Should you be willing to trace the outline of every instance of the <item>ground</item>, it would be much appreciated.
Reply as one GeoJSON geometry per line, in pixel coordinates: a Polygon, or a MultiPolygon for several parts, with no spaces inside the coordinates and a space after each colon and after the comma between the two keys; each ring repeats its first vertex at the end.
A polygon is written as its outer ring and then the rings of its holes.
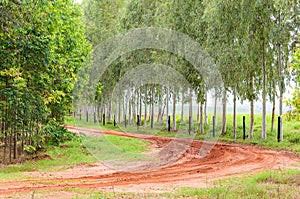
{"type": "MultiPolygon", "coordinates": [[[[106,134],[110,134],[147,140],[150,144],[150,149],[147,153],[155,152],[159,151],[160,161],[153,163],[149,163],[126,168],[112,168],[111,165],[101,163],[89,164],[81,164],[73,166],[64,171],[46,172],[25,172],[24,175],[30,176],[30,180],[0,181],[0,198],[20,197],[21,198],[27,197],[38,198],[39,194],[44,198],[43,191],[48,192],[47,197],[52,198],[69,198],[74,196],[74,190],[82,188],[88,190],[92,188],[101,191],[115,193],[121,192],[148,193],[160,193],[171,192],[175,189],[181,187],[188,187],[207,188],[211,187],[214,181],[229,177],[248,175],[262,170],[283,169],[291,168],[296,169],[300,169],[299,164],[300,157],[289,151],[270,150],[248,145],[223,143],[216,143],[206,156],[202,154],[200,149],[207,147],[211,147],[209,142],[194,140],[161,137],[159,136],[149,136],[138,134],[123,133],[114,131],[107,131],[69,126],[69,129],[86,133],[88,136],[92,136],[106,134]],[[177,152],[175,147],[167,147],[171,143],[178,145],[189,143],[189,147],[181,154],[172,161],[165,161],[173,157],[177,152]]],[[[80,197],[80,193],[76,192],[76,197],[80,197]]],[[[117,196],[110,195],[113,198],[117,196]]]]}

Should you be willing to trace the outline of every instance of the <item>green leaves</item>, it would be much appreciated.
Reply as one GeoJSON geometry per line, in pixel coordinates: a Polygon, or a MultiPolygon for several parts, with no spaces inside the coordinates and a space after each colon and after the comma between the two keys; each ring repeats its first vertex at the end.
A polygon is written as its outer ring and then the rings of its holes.
{"type": "MultiPolygon", "coordinates": [[[[26,1],[20,1],[18,4],[13,1],[0,1],[0,8],[0,102],[1,106],[0,111],[0,117],[1,121],[0,125],[4,125],[0,133],[5,135],[5,139],[9,139],[12,136],[22,140],[22,147],[28,142],[30,146],[35,137],[42,140],[44,135],[40,133],[44,126],[50,121],[55,121],[59,124],[63,123],[63,118],[70,109],[72,104],[72,91],[74,86],[75,76],[86,56],[91,50],[90,44],[86,41],[84,33],[84,27],[81,20],[81,9],[70,0],[45,1],[41,0],[30,0],[26,1]]],[[[32,146],[39,148],[41,141],[36,141],[36,145],[32,146]]]]}

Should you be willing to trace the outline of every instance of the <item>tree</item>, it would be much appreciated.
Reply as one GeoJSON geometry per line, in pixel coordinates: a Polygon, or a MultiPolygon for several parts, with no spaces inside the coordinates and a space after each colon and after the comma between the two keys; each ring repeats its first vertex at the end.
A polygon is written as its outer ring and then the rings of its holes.
{"type": "MultiPolygon", "coordinates": [[[[227,0],[222,2],[214,1],[208,1],[205,10],[204,15],[204,19],[207,25],[207,38],[205,43],[205,47],[210,53],[211,57],[212,55],[216,61],[218,68],[221,73],[224,84],[224,90],[220,92],[222,92],[223,115],[222,124],[222,129],[221,133],[224,134],[226,133],[226,113],[227,93],[231,90],[234,96],[234,107],[236,107],[237,89],[240,84],[240,77],[242,73],[240,66],[241,49],[240,44],[242,43],[241,34],[240,21],[241,4],[236,1],[232,0],[227,0]]],[[[234,138],[236,134],[236,108],[234,108],[234,115],[233,124],[234,138]]]]}
{"type": "Polygon", "coordinates": [[[3,158],[5,163],[8,154],[10,163],[13,154],[13,159],[17,158],[19,146],[22,151],[28,149],[28,146],[38,149],[45,141],[45,137],[50,141],[53,132],[47,130],[47,125],[52,125],[54,129],[59,127],[72,104],[72,92],[75,79],[75,75],[89,50],[89,45],[85,40],[84,31],[81,21],[80,8],[71,1],[7,1],[0,4],[1,15],[0,38],[1,45],[0,54],[1,59],[0,64],[1,69],[0,76],[0,97],[1,109],[0,113],[1,123],[1,135],[3,135],[5,146],[3,158]]]}
{"type": "Polygon", "coordinates": [[[295,109],[292,113],[293,117],[296,117],[299,121],[300,119],[300,90],[299,86],[300,82],[300,48],[298,47],[297,47],[293,55],[292,67],[295,78],[296,76],[295,83],[296,81],[296,86],[294,91],[292,99],[291,98],[288,102],[288,104],[292,105],[295,109]]]}

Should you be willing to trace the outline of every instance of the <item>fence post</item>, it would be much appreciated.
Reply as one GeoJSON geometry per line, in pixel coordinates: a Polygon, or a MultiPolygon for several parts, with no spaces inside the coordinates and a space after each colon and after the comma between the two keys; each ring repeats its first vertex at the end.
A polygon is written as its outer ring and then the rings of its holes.
{"type": "Polygon", "coordinates": [[[86,120],[88,123],[88,111],[86,111],[86,120]]]}
{"type": "Polygon", "coordinates": [[[246,133],[245,120],[245,116],[243,116],[243,140],[247,139],[246,138],[246,133]]]}
{"type": "Polygon", "coordinates": [[[115,115],[114,116],[114,128],[116,126],[116,122],[115,115]]]}
{"type": "Polygon", "coordinates": [[[80,108],[80,115],[79,113],[80,119],[81,121],[81,117],[82,111],[80,108]]]}
{"type": "Polygon", "coordinates": [[[104,127],[106,123],[105,113],[103,113],[103,119],[102,117],[103,125],[104,127]]]}
{"type": "Polygon", "coordinates": [[[171,128],[171,123],[170,125],[171,118],[172,117],[168,116],[168,122],[167,120],[168,126],[168,132],[170,132],[171,128]]]}
{"type": "Polygon", "coordinates": [[[215,137],[215,133],[216,127],[215,129],[216,121],[216,117],[214,115],[212,119],[213,121],[213,137],[215,137]]]}
{"type": "Polygon", "coordinates": [[[94,112],[94,123],[97,123],[96,118],[96,112],[94,112]]]}
{"type": "Polygon", "coordinates": [[[137,126],[140,126],[140,117],[141,116],[137,115],[137,126]]]}

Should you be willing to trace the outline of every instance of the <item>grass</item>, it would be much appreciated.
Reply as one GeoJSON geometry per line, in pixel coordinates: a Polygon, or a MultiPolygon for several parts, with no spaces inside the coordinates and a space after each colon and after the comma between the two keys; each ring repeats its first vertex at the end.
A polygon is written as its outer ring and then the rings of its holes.
{"type": "MultiPolygon", "coordinates": [[[[289,121],[283,116],[283,132],[284,140],[278,143],[277,138],[277,120],[275,120],[274,130],[271,133],[271,115],[267,115],[267,139],[262,141],[261,136],[261,131],[262,129],[261,124],[262,118],[260,114],[259,115],[255,115],[255,119],[253,137],[252,139],[243,140],[242,137],[243,130],[242,129],[242,115],[238,115],[237,120],[237,139],[233,139],[232,125],[232,120],[233,116],[228,114],[227,119],[227,131],[226,135],[220,137],[219,141],[232,142],[236,142],[254,145],[258,145],[267,148],[278,149],[291,150],[299,154],[300,154],[300,121],[294,120],[289,121]]],[[[248,130],[250,121],[249,116],[246,116],[246,134],[248,134],[248,130]]]]}
{"type": "MultiPolygon", "coordinates": [[[[262,146],[263,147],[273,149],[291,150],[299,154],[300,154],[300,121],[296,120],[292,120],[288,121],[287,117],[283,117],[283,128],[284,140],[279,143],[277,141],[277,119],[275,118],[274,130],[271,133],[271,116],[269,113],[266,118],[267,122],[267,139],[262,141],[261,136],[261,128],[262,118],[261,114],[255,114],[255,120],[254,127],[253,138],[244,140],[242,139],[243,133],[243,116],[246,115],[246,134],[248,134],[250,121],[250,116],[246,114],[237,114],[237,139],[233,139],[233,129],[232,131],[233,115],[228,113],[227,118],[227,127],[225,135],[219,136],[220,135],[222,119],[221,115],[217,115],[217,119],[216,134],[218,138],[218,141],[221,141],[233,143],[241,143],[245,144],[262,146]]],[[[199,132],[199,124],[195,121],[193,121],[192,132],[191,136],[188,132],[188,123],[186,118],[184,122],[180,122],[180,115],[177,115],[177,128],[180,130],[177,132],[169,132],[167,131],[164,123],[160,125],[156,124],[154,129],[150,129],[149,120],[147,128],[141,126],[138,130],[135,125],[128,126],[125,129],[122,125],[114,127],[113,124],[108,122],[105,126],[93,123],[93,121],[87,122],[84,120],[79,120],[79,118],[74,119],[73,117],[67,117],[67,124],[93,128],[99,128],[109,130],[125,131],[130,132],[137,133],[150,134],[162,136],[171,137],[193,138],[201,140],[216,140],[212,138],[212,114],[208,114],[209,125],[205,126],[206,135],[194,134],[199,132]]]]}
{"type": "Polygon", "coordinates": [[[94,123],[96,122],[89,120],[87,123],[86,119],[83,119],[82,117],[81,121],[78,117],[75,118],[71,116],[67,116],[66,118],[65,116],[65,122],[66,124],[75,126],[82,127],[92,128],[101,129],[99,128],[106,130],[114,130],[122,132],[122,129],[118,126],[114,127],[113,123],[110,121],[105,124],[107,125],[103,125],[98,122],[94,123]]]}
{"type": "Polygon", "coordinates": [[[84,146],[80,143],[75,141],[69,141],[59,146],[48,146],[43,152],[39,152],[38,156],[45,157],[39,160],[32,160],[25,163],[21,164],[10,165],[2,168],[0,168],[0,180],[8,180],[12,178],[17,179],[23,179],[26,177],[20,172],[27,172],[38,171],[43,172],[52,171],[63,170],[69,167],[77,164],[82,163],[90,164],[96,162],[96,159],[88,153],[84,146]]]}
{"type": "MultiPolygon", "coordinates": [[[[254,127],[253,138],[244,140],[242,139],[243,135],[243,116],[246,115],[246,134],[248,134],[249,127],[250,121],[250,116],[246,114],[237,114],[237,139],[233,139],[233,129],[232,131],[233,115],[228,113],[227,118],[227,127],[225,135],[219,136],[220,135],[222,119],[221,115],[217,115],[217,119],[216,134],[219,141],[235,143],[240,143],[252,145],[256,145],[261,146],[266,148],[284,150],[290,150],[300,154],[300,121],[296,120],[290,120],[289,122],[285,116],[283,118],[283,127],[284,140],[279,143],[277,141],[277,118],[275,118],[274,130],[271,133],[271,116],[269,113],[266,118],[267,122],[267,139],[262,141],[261,136],[261,128],[262,118],[261,114],[256,114],[254,120],[254,127]]],[[[127,126],[125,129],[123,125],[114,127],[112,123],[108,122],[105,126],[98,124],[96,124],[92,121],[87,122],[84,120],[79,120],[79,118],[67,117],[66,120],[67,124],[76,125],[81,127],[98,128],[108,130],[125,131],[129,132],[146,134],[150,134],[168,137],[195,138],[201,140],[216,140],[212,138],[212,114],[208,114],[209,125],[205,126],[205,132],[208,132],[204,135],[196,134],[199,130],[199,123],[193,121],[192,131],[191,136],[188,132],[188,123],[186,117],[184,122],[180,122],[180,115],[176,115],[177,121],[177,127],[179,130],[179,132],[168,132],[166,129],[165,124],[155,124],[154,129],[151,129],[149,120],[147,128],[141,127],[137,129],[136,125],[127,126]]]]}
{"type": "MultiPolygon", "coordinates": [[[[300,171],[298,170],[286,169],[288,170],[263,171],[253,174],[249,174],[234,178],[228,178],[216,181],[211,184],[207,184],[207,188],[200,188],[184,187],[174,188],[173,191],[162,191],[158,192],[150,191],[145,193],[123,192],[115,191],[114,187],[112,187],[100,190],[95,188],[66,188],[62,190],[65,193],[72,193],[72,198],[75,199],[88,198],[92,199],[97,198],[150,198],[220,198],[267,198],[265,199],[272,198],[276,199],[283,198],[298,198],[300,194],[300,171]]],[[[49,195],[58,191],[46,190],[48,191],[36,191],[35,194],[41,197],[49,195]]]]}
{"type": "Polygon", "coordinates": [[[22,172],[30,172],[37,171],[41,172],[56,171],[62,171],[77,164],[91,164],[96,162],[99,160],[117,160],[135,161],[148,159],[146,155],[141,153],[148,151],[148,142],[137,139],[124,137],[120,137],[112,135],[106,135],[98,138],[90,137],[82,137],[82,143],[75,141],[69,141],[59,146],[49,146],[43,151],[36,155],[42,159],[38,160],[32,160],[22,164],[11,165],[0,168],[0,181],[6,180],[29,179],[27,175],[22,174],[22,172]]]}
{"type": "Polygon", "coordinates": [[[148,142],[138,139],[125,137],[121,137],[113,135],[105,135],[97,138],[87,137],[83,138],[83,143],[87,148],[90,153],[99,160],[108,160],[129,161],[129,162],[142,160],[146,160],[147,156],[142,153],[149,150],[148,146],[146,146],[150,144],[148,142]]]}
{"type": "MultiPolygon", "coordinates": [[[[76,188],[67,188],[62,191],[73,192],[73,198],[297,198],[300,194],[300,170],[288,170],[263,171],[258,173],[245,175],[233,178],[228,178],[212,182],[208,182],[207,188],[198,188],[186,187],[176,188],[172,191],[139,193],[127,192],[117,192],[112,188],[107,190],[76,188]]],[[[148,151],[148,142],[134,138],[120,137],[112,135],[105,135],[97,138],[87,137],[82,137],[82,143],[71,141],[65,143],[57,147],[53,146],[49,146],[41,154],[46,154],[51,158],[32,161],[23,164],[8,166],[4,168],[0,168],[0,180],[9,180],[26,179],[31,178],[21,173],[27,171],[51,171],[64,170],[70,166],[82,163],[90,164],[100,160],[138,161],[147,159],[144,153],[148,151]],[[90,155],[92,152],[96,157],[90,155]]],[[[276,140],[276,133],[271,133],[269,126],[267,140],[260,140],[260,117],[256,114],[255,123],[254,139],[242,141],[241,132],[241,123],[242,115],[238,115],[238,134],[237,139],[232,139],[232,133],[230,129],[231,115],[228,115],[228,123],[227,134],[219,138],[219,140],[229,142],[238,142],[248,144],[257,145],[269,148],[284,149],[292,150],[299,153],[300,149],[299,139],[300,129],[300,125],[299,121],[284,121],[283,125],[284,131],[284,141],[278,143],[276,140]]],[[[183,131],[179,134],[172,132],[164,131],[150,132],[150,133],[163,136],[178,137],[188,137],[187,131],[183,131]]],[[[100,128],[99,125],[82,121],[75,124],[81,126],[95,128],[100,128]]],[[[38,191],[35,193],[42,197],[55,192],[47,189],[47,191],[38,191]]],[[[109,123],[104,127],[106,129],[121,130],[109,123]]],[[[187,123],[182,123],[177,125],[183,129],[187,128],[187,123]]],[[[197,135],[196,139],[204,139],[204,135],[197,135]]],[[[211,127],[206,127],[206,131],[211,133],[211,127]]],[[[72,125],[72,118],[68,118],[68,123],[72,125]]],[[[220,119],[217,123],[220,124],[220,119]]]]}
{"type": "Polygon", "coordinates": [[[300,181],[299,179],[300,175],[300,170],[277,170],[272,172],[268,171],[264,171],[256,174],[250,174],[241,178],[231,178],[218,181],[214,182],[214,186],[210,188],[202,189],[204,188],[191,188],[187,187],[183,188],[180,188],[175,191],[175,197],[186,197],[209,198],[297,198],[300,194],[300,189],[299,191],[300,181]]]}

